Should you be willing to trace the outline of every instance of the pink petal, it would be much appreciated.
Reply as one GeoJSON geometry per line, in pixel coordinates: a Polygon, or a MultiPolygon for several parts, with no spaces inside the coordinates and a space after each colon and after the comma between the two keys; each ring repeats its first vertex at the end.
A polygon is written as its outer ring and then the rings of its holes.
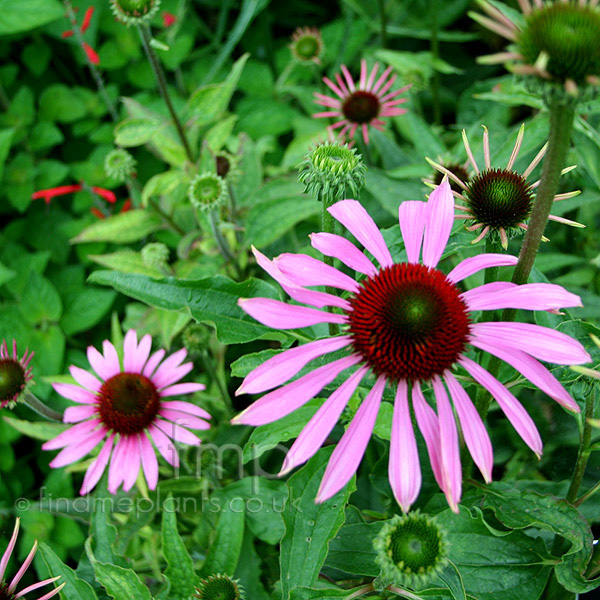
{"type": "Polygon", "coordinates": [[[151,335],[147,334],[143,336],[137,348],[135,358],[132,364],[132,372],[137,373],[141,373],[147,361],[151,350],[152,340],[151,335]]]}
{"type": "Polygon", "coordinates": [[[118,354],[113,344],[109,340],[104,340],[103,345],[103,352],[105,360],[105,363],[110,374],[109,377],[113,376],[122,371],[121,370],[118,354]]]}
{"type": "Polygon", "coordinates": [[[362,358],[353,354],[322,366],[294,381],[265,395],[233,419],[232,423],[258,426],[273,422],[289,414],[313,397],[336,378],[339,373],[352,366],[361,362],[362,358]]]}
{"type": "Polygon", "coordinates": [[[416,440],[412,424],[408,399],[408,386],[406,380],[400,380],[398,384],[393,414],[388,472],[390,484],[396,500],[403,511],[407,513],[419,494],[422,479],[416,440]]]}
{"type": "Polygon", "coordinates": [[[407,259],[409,263],[418,263],[422,244],[425,225],[428,217],[427,204],[419,201],[405,201],[400,204],[399,211],[399,223],[407,254],[407,259]]]}
{"type": "Polygon", "coordinates": [[[97,426],[101,424],[101,419],[92,419],[92,420],[77,424],[64,431],[54,438],[42,444],[42,450],[53,450],[73,444],[79,443],[88,437],[97,426]]]}
{"type": "Polygon", "coordinates": [[[512,288],[481,295],[472,300],[468,299],[469,291],[462,295],[467,302],[470,310],[494,310],[508,308],[531,310],[545,310],[570,307],[582,306],[580,297],[567,291],[562,286],[544,283],[531,283],[516,286],[512,288]]]}
{"type": "Polygon", "coordinates": [[[13,578],[6,591],[6,592],[10,593],[14,593],[16,587],[19,582],[31,564],[35,555],[37,548],[37,540],[36,540],[31,550],[23,563],[13,578]]]}
{"type": "Polygon", "coordinates": [[[341,112],[339,110],[335,110],[333,111],[325,111],[317,113],[315,113],[311,116],[314,118],[320,118],[337,117],[341,116],[341,112]]]}
{"type": "Polygon", "coordinates": [[[82,386],[93,392],[98,392],[100,389],[102,384],[96,377],[87,371],[78,367],[71,365],[69,368],[70,373],[77,383],[82,386]]]}
{"type": "Polygon", "coordinates": [[[307,255],[286,253],[281,255],[274,260],[275,264],[280,271],[295,283],[300,286],[329,286],[355,293],[359,290],[359,285],[355,280],[333,267],[319,260],[307,255]]]}
{"type": "Polygon", "coordinates": [[[351,269],[371,277],[375,276],[378,271],[371,261],[350,241],[338,235],[331,233],[322,232],[310,234],[310,236],[312,246],[326,256],[336,258],[351,269]]]}
{"type": "Polygon", "coordinates": [[[115,445],[115,446],[110,463],[108,475],[108,490],[111,494],[115,494],[123,481],[126,473],[127,451],[129,444],[128,436],[120,436],[115,445]]]}
{"type": "Polygon", "coordinates": [[[385,69],[385,70],[379,78],[373,87],[371,91],[375,94],[381,86],[390,73],[392,72],[393,68],[390,66],[385,69]]]}
{"type": "Polygon", "coordinates": [[[165,408],[161,408],[158,412],[159,415],[173,423],[173,425],[181,425],[193,429],[205,430],[210,428],[210,424],[205,421],[186,412],[182,412],[165,408]]]}
{"type": "Polygon", "coordinates": [[[347,322],[347,316],[329,313],[306,307],[286,304],[280,301],[267,298],[251,298],[249,299],[239,299],[238,304],[245,312],[264,325],[277,329],[292,329],[301,328],[321,323],[336,323],[343,324],[347,322]]]}
{"type": "Polygon", "coordinates": [[[472,345],[492,354],[503,360],[509,364],[540,389],[557,402],[567,409],[576,412],[580,412],[579,406],[550,371],[535,359],[524,352],[513,348],[507,348],[497,343],[487,343],[476,336],[471,342],[472,345]]]}
{"type": "Polygon", "coordinates": [[[88,360],[93,369],[99,376],[101,380],[107,380],[114,374],[106,360],[98,350],[92,346],[88,346],[87,353],[88,360]]]}
{"type": "Polygon", "coordinates": [[[524,441],[539,457],[542,452],[542,442],[534,422],[519,402],[508,389],[488,372],[476,363],[464,356],[459,359],[459,362],[480,385],[487,389],[496,400],[507,417],[517,432],[524,441]]]}
{"type": "Polygon", "coordinates": [[[493,253],[486,253],[464,259],[457,266],[453,268],[447,276],[447,279],[454,283],[461,281],[485,268],[516,265],[518,261],[518,257],[507,254],[493,253]]]}
{"type": "Polygon", "coordinates": [[[440,434],[437,414],[426,401],[420,386],[419,382],[413,382],[412,395],[412,402],[417,423],[425,441],[433,473],[439,487],[443,489],[443,483],[441,466],[440,447],[440,434]]]}
{"type": "Polygon", "coordinates": [[[344,94],[342,90],[334,83],[328,78],[327,77],[323,77],[323,82],[337,95],[341,98],[343,98],[344,94]]]}
{"type": "Polygon", "coordinates": [[[147,377],[151,377],[154,371],[162,359],[165,354],[165,349],[159,349],[150,357],[143,370],[143,375],[147,377]]]}
{"type": "MultiPolygon", "coordinates": [[[[171,422],[156,420],[154,425],[175,442],[190,445],[198,445],[202,442],[197,436],[178,424],[171,422]]],[[[185,425],[191,428],[191,426],[182,421],[181,425],[185,425]]],[[[193,428],[198,429],[198,426],[193,428]]]]}
{"type": "Polygon", "coordinates": [[[181,401],[171,401],[167,402],[161,402],[161,408],[176,410],[182,412],[187,413],[206,419],[210,419],[211,415],[207,411],[196,405],[189,402],[181,401]]]}
{"type": "Polygon", "coordinates": [[[56,468],[63,467],[76,461],[91,452],[106,435],[106,430],[102,428],[100,429],[89,433],[87,437],[78,443],[73,443],[62,450],[59,453],[50,463],[51,468],[56,468]]]}
{"type": "Polygon", "coordinates": [[[84,420],[89,418],[95,416],[97,412],[97,407],[94,405],[80,405],[66,408],[64,412],[63,419],[63,423],[77,423],[84,420]]]}
{"type": "Polygon", "coordinates": [[[349,71],[346,66],[347,65],[342,64],[341,67],[340,67],[345,78],[348,86],[351,92],[354,92],[356,88],[355,89],[355,84],[353,79],[349,71]]]}
{"type": "Polygon", "coordinates": [[[132,488],[136,481],[138,476],[141,464],[141,456],[139,442],[139,434],[128,436],[127,459],[126,464],[124,464],[125,474],[123,481],[123,491],[128,492],[132,488]]]}
{"type": "Polygon", "coordinates": [[[361,204],[355,200],[342,200],[327,209],[334,218],[344,225],[361,244],[372,254],[382,267],[387,267],[393,264],[390,252],[377,226],[361,204]]]}
{"type": "Polygon", "coordinates": [[[175,382],[170,380],[173,379],[173,373],[180,365],[187,355],[187,349],[182,348],[164,360],[154,373],[151,378],[153,382],[157,387],[159,389],[170,384],[175,382]]]}
{"type": "Polygon", "coordinates": [[[314,341],[282,352],[271,358],[248,374],[237,391],[236,395],[247,393],[260,393],[280,385],[295,375],[307,364],[315,358],[348,346],[351,342],[350,336],[339,336],[314,341]]]}
{"type": "MultiPolygon", "coordinates": [[[[55,577],[49,578],[35,583],[23,589],[15,595],[15,600],[23,597],[29,593],[60,579],[60,575],[55,577]]],[[[62,588],[67,584],[65,582],[38,599],[39,600],[48,600],[52,597],[59,593],[62,588]]]]}
{"type": "Polygon", "coordinates": [[[441,257],[448,242],[454,219],[454,200],[450,186],[446,178],[430,195],[427,205],[428,215],[425,229],[423,247],[423,264],[430,267],[436,267],[441,257]]]}
{"type": "MultiPolygon", "coordinates": [[[[8,563],[10,559],[15,546],[20,526],[20,519],[17,517],[11,538],[5,551],[0,562],[0,581],[3,581],[6,568],[8,563]]],[[[4,340],[4,347],[6,347],[6,343],[4,340]]]]}
{"type": "Polygon", "coordinates": [[[124,372],[133,372],[133,366],[136,362],[137,344],[137,334],[135,330],[130,329],[125,336],[123,346],[123,368],[124,372]]]}
{"type": "Polygon", "coordinates": [[[345,486],[355,473],[361,461],[371,436],[379,409],[382,396],[386,383],[386,378],[380,375],[374,386],[360,406],[346,431],[332,454],[322,479],[320,487],[315,502],[323,502],[332,497],[345,486]]]}
{"type": "Polygon", "coordinates": [[[366,88],[367,72],[367,65],[365,59],[362,59],[361,62],[359,84],[359,89],[361,90],[365,90],[366,88]]]}
{"type": "Polygon", "coordinates": [[[549,328],[534,324],[515,322],[491,322],[487,323],[478,323],[471,325],[471,332],[479,338],[492,344],[499,342],[504,346],[523,351],[542,361],[559,364],[570,365],[591,362],[591,358],[584,348],[578,341],[563,333],[549,328]]]}
{"type": "Polygon", "coordinates": [[[165,397],[183,395],[200,391],[206,389],[204,384],[189,382],[191,383],[184,383],[172,385],[161,390],[160,395],[161,397],[165,397]]]}
{"type": "Polygon", "coordinates": [[[156,447],[165,460],[175,468],[179,467],[179,457],[173,442],[159,429],[154,425],[150,425],[148,430],[156,447]]]}
{"type": "Polygon", "coordinates": [[[286,455],[279,477],[283,475],[312,457],[323,444],[337,422],[353,393],[368,370],[368,367],[361,367],[347,378],[341,386],[337,388],[313,416],[304,428],[286,455]]]}
{"type": "Polygon", "coordinates": [[[497,281],[490,283],[484,284],[460,294],[460,298],[464,301],[469,311],[479,310],[476,307],[480,305],[483,298],[489,297],[493,293],[501,291],[512,290],[518,287],[516,283],[501,281],[497,281]]]}
{"type": "Polygon", "coordinates": [[[102,476],[108,463],[113,446],[115,434],[113,432],[108,438],[99,453],[97,457],[88,468],[84,477],[81,489],[80,490],[80,495],[85,495],[91,492],[102,476]]]}
{"type": "Polygon", "coordinates": [[[145,474],[149,489],[153,490],[156,488],[158,480],[158,463],[155,452],[150,441],[148,439],[144,433],[139,436],[141,458],[142,466],[145,474]]]}
{"type": "Polygon", "coordinates": [[[435,395],[438,413],[438,420],[440,431],[440,452],[443,482],[444,482],[443,490],[449,505],[453,512],[459,513],[458,503],[460,499],[462,490],[462,475],[458,436],[455,419],[445,388],[439,376],[434,376],[432,383],[435,395]]]}
{"type": "Polygon", "coordinates": [[[82,388],[73,384],[63,383],[53,383],[52,386],[56,392],[62,396],[75,402],[86,404],[95,403],[96,399],[94,393],[85,388],[82,388]]]}
{"type": "Polygon", "coordinates": [[[363,138],[366,145],[370,144],[369,143],[368,127],[366,123],[363,123],[361,127],[362,131],[363,138]]]}
{"type": "Polygon", "coordinates": [[[460,421],[461,427],[465,441],[474,462],[478,467],[487,483],[492,482],[493,452],[490,439],[484,424],[474,405],[461,385],[448,369],[443,375],[460,421]]]}

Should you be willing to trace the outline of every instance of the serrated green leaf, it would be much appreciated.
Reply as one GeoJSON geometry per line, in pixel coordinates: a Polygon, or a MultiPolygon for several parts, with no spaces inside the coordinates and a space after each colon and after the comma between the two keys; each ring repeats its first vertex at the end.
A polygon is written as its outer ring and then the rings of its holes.
{"type": "Polygon", "coordinates": [[[141,145],[150,141],[153,137],[164,125],[160,122],[155,120],[142,118],[125,119],[115,127],[114,136],[115,134],[115,143],[120,146],[127,147],[132,147],[141,145]]]}
{"type": "Polygon", "coordinates": [[[145,275],[154,278],[161,278],[165,276],[161,271],[144,263],[140,253],[132,250],[120,250],[114,253],[99,255],[88,255],[89,259],[105,267],[125,273],[135,273],[145,275]]]}
{"type": "Polygon", "coordinates": [[[47,279],[33,270],[30,274],[29,280],[24,289],[21,296],[20,307],[27,320],[33,323],[38,324],[47,321],[55,322],[59,320],[62,314],[63,308],[61,298],[53,284],[47,279]]]}
{"type": "Polygon", "coordinates": [[[128,212],[116,214],[106,219],[97,222],[84,229],[78,236],[71,240],[71,243],[82,243],[102,241],[117,243],[130,243],[140,240],[161,227],[161,220],[151,212],[143,210],[133,210],[128,212]]]}

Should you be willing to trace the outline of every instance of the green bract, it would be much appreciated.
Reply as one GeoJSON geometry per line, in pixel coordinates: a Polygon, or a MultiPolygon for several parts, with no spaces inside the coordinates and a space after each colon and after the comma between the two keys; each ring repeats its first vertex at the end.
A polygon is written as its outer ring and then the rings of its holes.
{"type": "Polygon", "coordinates": [[[117,19],[128,26],[134,25],[151,19],[158,11],[160,4],[160,0],[111,0],[111,4],[112,10],[117,19]]]}
{"type": "Polygon", "coordinates": [[[201,580],[201,584],[197,591],[196,597],[202,600],[243,600],[245,596],[243,588],[238,583],[238,581],[231,578],[225,574],[217,574],[201,580]]]}
{"type": "Polygon", "coordinates": [[[188,190],[188,196],[194,207],[200,210],[210,210],[216,208],[225,202],[228,194],[225,180],[214,173],[205,172],[196,176],[192,181],[188,190]]]}

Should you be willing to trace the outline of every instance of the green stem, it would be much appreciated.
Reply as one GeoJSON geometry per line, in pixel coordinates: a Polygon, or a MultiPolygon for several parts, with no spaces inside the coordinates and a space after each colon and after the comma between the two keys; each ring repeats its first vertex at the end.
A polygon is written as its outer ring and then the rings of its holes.
{"type": "Polygon", "coordinates": [[[350,594],[343,599],[346,600],[352,600],[368,593],[374,591],[374,587],[372,583],[369,583],[355,590],[350,594]]]}
{"type": "Polygon", "coordinates": [[[242,272],[230,248],[229,244],[223,235],[220,229],[218,216],[215,210],[211,210],[209,214],[209,219],[211,228],[214,238],[225,261],[231,264],[236,272],[238,279],[242,280],[242,272]]]}
{"type": "Polygon", "coordinates": [[[144,50],[155,75],[160,93],[168,109],[189,161],[194,162],[193,154],[180,120],[176,113],[168,91],[165,75],[161,65],[150,43],[152,38],[149,27],[145,24],[138,25],[138,30],[144,50]]]}
{"type": "Polygon", "coordinates": [[[575,506],[578,507],[589,499],[600,490],[600,480],[595,485],[586,492],[578,499],[574,503],[575,506]]]}
{"type": "Polygon", "coordinates": [[[35,396],[30,391],[26,391],[23,397],[23,402],[30,408],[39,415],[51,421],[63,422],[63,415],[60,413],[51,409],[44,404],[35,396]]]}
{"type": "Polygon", "coordinates": [[[233,415],[234,411],[231,399],[224,383],[220,377],[214,362],[206,350],[203,350],[199,352],[198,356],[204,370],[211,379],[217,386],[229,416],[233,415]]]}
{"type": "Polygon", "coordinates": [[[379,9],[380,17],[381,41],[381,47],[386,49],[387,43],[387,21],[385,13],[385,0],[378,0],[379,9]]]}
{"type": "Polygon", "coordinates": [[[172,218],[172,217],[165,212],[156,202],[151,199],[147,202],[173,230],[178,234],[182,236],[186,233],[172,218]]]}
{"type": "MultiPolygon", "coordinates": [[[[334,233],[335,227],[335,221],[332,215],[328,211],[327,209],[334,204],[335,200],[329,197],[324,197],[322,200],[322,231],[328,233],[334,233]]],[[[329,334],[332,336],[339,334],[339,329],[337,323],[329,323],[329,334]]],[[[325,255],[324,259],[325,263],[330,266],[334,266],[334,258],[325,255]]],[[[336,291],[332,288],[328,287],[326,289],[327,293],[335,295],[336,291]]],[[[333,313],[333,308],[329,306],[328,311],[333,313]]]]}
{"type": "MultiPolygon", "coordinates": [[[[439,59],[439,41],[438,37],[439,27],[438,17],[439,9],[439,0],[433,0],[432,7],[431,38],[430,43],[431,53],[434,60],[439,59]]],[[[432,76],[431,87],[433,110],[433,115],[434,123],[439,125],[441,122],[440,86],[440,75],[438,70],[434,68],[432,76]]]]}
{"type": "Polygon", "coordinates": [[[423,600],[423,598],[407,590],[390,585],[385,589],[393,593],[408,599],[411,600],[423,600]]]}

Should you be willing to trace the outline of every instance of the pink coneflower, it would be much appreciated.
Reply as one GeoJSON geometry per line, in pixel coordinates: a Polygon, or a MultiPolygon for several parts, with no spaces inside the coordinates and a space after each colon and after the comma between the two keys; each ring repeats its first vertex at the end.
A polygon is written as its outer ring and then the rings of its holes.
{"type": "Polygon", "coordinates": [[[411,85],[404,86],[400,89],[387,93],[397,78],[395,74],[390,77],[392,70],[391,65],[377,78],[380,63],[376,63],[369,75],[366,62],[362,59],[361,64],[361,69],[359,82],[357,86],[346,66],[340,65],[344,78],[339,73],[335,74],[337,85],[327,77],[323,77],[323,81],[339,98],[335,98],[315,92],[316,103],[327,107],[331,110],[314,114],[314,118],[329,117],[341,119],[328,128],[332,130],[342,127],[337,137],[353,139],[356,131],[360,128],[365,143],[369,143],[368,125],[372,126],[379,130],[383,129],[384,122],[381,118],[401,115],[408,111],[397,106],[408,101],[408,98],[393,99],[409,89],[411,85]]]}
{"type": "MultiPolygon", "coordinates": [[[[526,180],[545,155],[548,144],[544,145],[522,174],[514,168],[524,137],[524,124],[518,131],[516,142],[506,167],[493,167],[491,163],[489,136],[488,129],[484,125],[483,148],[485,168],[481,170],[473,155],[465,130],[462,133],[465,150],[473,170],[472,174],[468,179],[457,169],[427,160],[440,174],[448,176],[459,189],[453,191],[453,195],[463,203],[455,206],[463,213],[455,218],[466,220],[466,229],[478,233],[471,243],[477,243],[488,235],[498,239],[505,250],[508,246],[508,240],[520,230],[527,230],[527,224],[540,180],[530,183],[526,180]]],[[[576,227],[584,227],[584,225],[562,217],[550,215],[548,219],[576,227]]],[[[577,196],[581,191],[574,191],[555,195],[554,201],[558,201],[577,196]]],[[[576,167],[567,167],[562,172],[563,174],[576,167]]]]}
{"type": "Polygon", "coordinates": [[[108,475],[108,490],[114,494],[122,483],[125,492],[132,488],[142,467],[150,489],[155,489],[158,478],[158,463],[151,441],[168,463],[176,467],[180,462],[172,441],[193,445],[199,445],[201,440],[187,429],[208,429],[209,413],[192,403],[178,400],[164,401],[169,397],[201,391],[206,386],[196,383],[176,383],[194,368],[191,362],[181,364],[187,353],[185,349],[178,350],[161,363],[166,351],[161,349],[150,355],[152,341],[150,335],[144,336],[138,345],[136,331],[130,330],[124,338],[122,369],[115,346],[107,340],[103,344],[103,355],[93,347],[88,347],[88,360],[99,378],[88,372],[75,366],[70,367],[71,374],[78,384],[56,383],[52,386],[62,396],[78,403],[64,412],[64,423],[78,423],[41,447],[46,450],[63,449],[51,462],[50,466],[57,468],[73,463],[89,453],[105,440],[97,457],[88,468],[80,491],[82,495],[91,491],[100,479],[110,460],[108,475]]]}
{"type": "Polygon", "coordinates": [[[5,340],[3,339],[0,345],[0,409],[12,403],[16,402],[28,383],[33,377],[31,368],[29,364],[34,354],[27,349],[21,358],[18,357],[17,348],[17,342],[13,338],[12,351],[12,357],[9,351],[5,340]]]}
{"type": "Polygon", "coordinates": [[[434,474],[452,509],[456,511],[461,494],[461,468],[457,429],[448,393],[456,411],[468,449],[486,481],[491,481],[493,457],[491,443],[480,416],[453,371],[458,366],[491,393],[526,444],[539,456],[543,445],[535,424],[518,400],[501,382],[467,356],[470,345],[502,359],[565,408],[578,412],[578,405],[539,360],[568,365],[588,362],[590,357],[579,342],[558,331],[530,323],[496,322],[475,323],[473,312],[509,308],[532,310],[546,310],[580,305],[580,299],[557,285],[538,283],[519,285],[506,282],[491,283],[462,292],[457,284],[483,268],[516,264],[518,258],[503,254],[483,254],[463,260],[446,275],[436,268],[448,242],[454,218],[454,201],[447,179],[424,201],[405,201],[399,207],[399,220],[408,262],[395,263],[377,226],[357,200],[343,200],[327,209],[379,262],[379,268],[349,240],[329,232],[311,235],[312,247],[365,276],[360,281],[308,255],[286,253],[271,261],[255,250],[258,263],[298,302],[311,304],[315,309],[264,298],[240,299],[241,308],[264,325],[280,329],[304,328],[321,323],[336,323],[346,330],[340,335],[320,339],[283,352],[263,363],[246,377],[237,393],[260,393],[273,389],[235,418],[234,423],[260,426],[284,417],[315,396],[342,373],[357,366],[314,415],[287,454],[281,473],[285,473],[309,459],[325,441],[352,395],[370,370],[376,380],[331,456],[316,501],[326,501],[348,483],[362,459],[376,419],[385,386],[389,383],[396,388],[389,466],[390,485],[399,504],[406,512],[419,494],[421,475],[410,405],[426,443],[434,474]],[[337,351],[345,355],[315,369],[291,383],[281,386],[313,359],[337,351]],[[312,286],[330,286],[344,291],[344,298],[308,288],[312,286]],[[423,387],[432,387],[438,413],[426,402],[423,387]],[[321,312],[321,307],[336,307],[340,312],[321,312]]]}
{"type": "MultiPolygon", "coordinates": [[[[5,571],[15,547],[19,530],[20,523],[20,519],[17,517],[11,539],[5,552],[0,561],[0,600],[16,600],[23,597],[27,594],[42,587],[58,580],[60,577],[53,577],[33,584],[18,592],[16,591],[16,587],[31,564],[37,549],[37,540],[34,544],[29,554],[9,585],[5,578],[5,571]]],[[[55,596],[67,583],[62,583],[61,585],[38,598],[38,600],[47,600],[55,596]]]]}

